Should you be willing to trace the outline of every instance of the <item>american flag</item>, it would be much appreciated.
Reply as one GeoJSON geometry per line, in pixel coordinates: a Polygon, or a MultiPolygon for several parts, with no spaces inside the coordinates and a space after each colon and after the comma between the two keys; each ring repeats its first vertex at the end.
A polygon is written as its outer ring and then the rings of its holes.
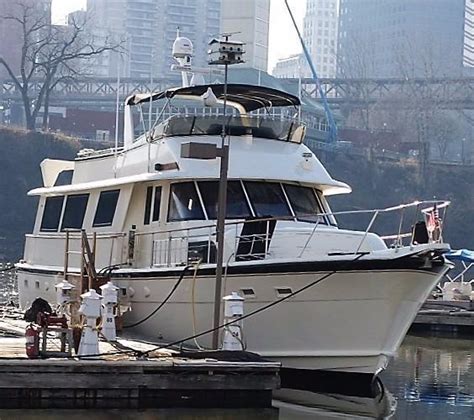
{"type": "Polygon", "coordinates": [[[433,208],[429,213],[428,219],[427,222],[427,227],[428,231],[433,231],[437,228],[439,227],[439,211],[435,203],[433,208]]]}

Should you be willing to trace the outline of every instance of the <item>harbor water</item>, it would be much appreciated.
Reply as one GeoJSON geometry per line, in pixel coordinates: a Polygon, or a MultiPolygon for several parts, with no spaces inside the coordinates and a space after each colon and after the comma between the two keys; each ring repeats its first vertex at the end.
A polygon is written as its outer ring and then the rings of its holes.
{"type": "MultiPolygon", "coordinates": [[[[279,391],[275,397],[273,409],[257,410],[242,409],[222,410],[181,409],[171,410],[85,410],[0,410],[0,420],[13,419],[61,419],[66,416],[70,419],[178,419],[294,419],[361,418],[424,419],[474,419],[474,336],[463,336],[450,334],[410,333],[405,339],[396,357],[374,386],[372,395],[356,392],[336,393],[333,388],[330,392],[319,391],[315,392],[285,389],[279,391]]],[[[0,273],[0,303],[4,305],[16,300],[14,273],[0,273]]]]}

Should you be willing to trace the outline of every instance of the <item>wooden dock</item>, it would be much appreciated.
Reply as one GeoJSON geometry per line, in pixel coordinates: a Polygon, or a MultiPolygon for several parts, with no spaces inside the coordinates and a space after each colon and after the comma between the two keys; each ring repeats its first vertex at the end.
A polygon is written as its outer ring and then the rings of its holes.
{"type": "Polygon", "coordinates": [[[115,347],[105,341],[100,343],[101,358],[92,359],[26,359],[25,344],[21,322],[4,319],[0,321],[0,408],[149,408],[224,408],[237,407],[258,408],[271,407],[272,391],[278,388],[280,383],[279,374],[280,364],[271,362],[236,362],[217,360],[213,358],[194,359],[184,358],[174,351],[154,351],[144,359],[117,351],[117,347],[132,348],[143,351],[153,348],[153,344],[130,339],[119,339],[115,347]]]}
{"type": "Polygon", "coordinates": [[[420,329],[457,331],[468,332],[474,332],[474,302],[466,301],[452,301],[428,300],[419,312],[413,323],[412,328],[420,329]]]}

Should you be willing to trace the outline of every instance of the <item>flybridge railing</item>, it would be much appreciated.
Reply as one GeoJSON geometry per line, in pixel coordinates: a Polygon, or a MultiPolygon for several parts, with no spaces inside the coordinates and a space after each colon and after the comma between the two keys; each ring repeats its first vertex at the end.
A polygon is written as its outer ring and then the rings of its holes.
{"type": "MultiPolygon", "coordinates": [[[[443,230],[450,201],[431,200],[429,201],[418,201],[387,208],[367,210],[357,210],[312,214],[312,218],[316,220],[312,229],[304,231],[299,227],[292,230],[290,225],[284,228],[285,234],[301,238],[301,242],[296,243],[294,247],[289,247],[285,255],[275,255],[270,247],[277,222],[295,222],[300,219],[292,216],[230,221],[226,223],[225,240],[227,244],[227,262],[236,261],[261,260],[292,257],[301,258],[311,247],[312,240],[316,237],[322,226],[328,226],[325,222],[329,216],[343,216],[350,215],[357,216],[368,215],[370,220],[365,230],[358,231],[350,248],[343,254],[347,255],[367,252],[367,239],[375,224],[382,215],[398,212],[397,231],[394,235],[380,236],[386,243],[389,248],[396,249],[407,246],[413,247],[420,244],[436,244],[443,243],[443,230]],[[290,255],[292,248],[297,250],[294,255],[290,255]],[[228,243],[234,243],[231,248],[228,243]]],[[[183,266],[198,261],[211,264],[215,263],[216,251],[216,224],[209,224],[151,232],[136,232],[136,238],[148,238],[151,242],[150,265],[157,267],[183,266]]]]}
{"type": "Polygon", "coordinates": [[[224,124],[229,135],[236,136],[252,135],[255,137],[299,143],[303,141],[306,129],[305,125],[292,118],[251,115],[232,115],[225,117],[222,115],[203,115],[175,114],[153,128],[151,135],[151,140],[154,141],[167,137],[177,136],[216,135],[221,135],[224,124]]]}

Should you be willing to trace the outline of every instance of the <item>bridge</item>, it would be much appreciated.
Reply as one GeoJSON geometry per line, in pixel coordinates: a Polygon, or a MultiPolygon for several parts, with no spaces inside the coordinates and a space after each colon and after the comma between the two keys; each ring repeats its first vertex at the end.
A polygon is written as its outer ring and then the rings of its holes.
{"type": "MultiPolygon", "coordinates": [[[[356,108],[375,104],[382,107],[391,107],[397,105],[406,108],[413,107],[425,101],[436,104],[439,108],[464,110],[469,109],[474,109],[474,77],[467,78],[399,79],[344,79],[340,78],[332,79],[321,79],[320,84],[330,103],[337,107],[348,106],[356,108]]],[[[51,106],[67,106],[106,107],[112,109],[116,100],[117,88],[121,101],[130,94],[136,92],[158,91],[177,84],[176,79],[158,79],[151,82],[147,79],[141,79],[123,78],[118,85],[116,78],[83,78],[75,80],[66,80],[57,84],[51,95],[51,106]]],[[[300,82],[302,93],[316,99],[320,99],[317,87],[312,79],[280,79],[281,84],[297,91],[300,82]]],[[[15,84],[9,80],[0,81],[0,102],[20,102],[21,96],[15,84]]],[[[31,85],[32,98],[41,88],[41,80],[34,80],[31,85]]]]}

